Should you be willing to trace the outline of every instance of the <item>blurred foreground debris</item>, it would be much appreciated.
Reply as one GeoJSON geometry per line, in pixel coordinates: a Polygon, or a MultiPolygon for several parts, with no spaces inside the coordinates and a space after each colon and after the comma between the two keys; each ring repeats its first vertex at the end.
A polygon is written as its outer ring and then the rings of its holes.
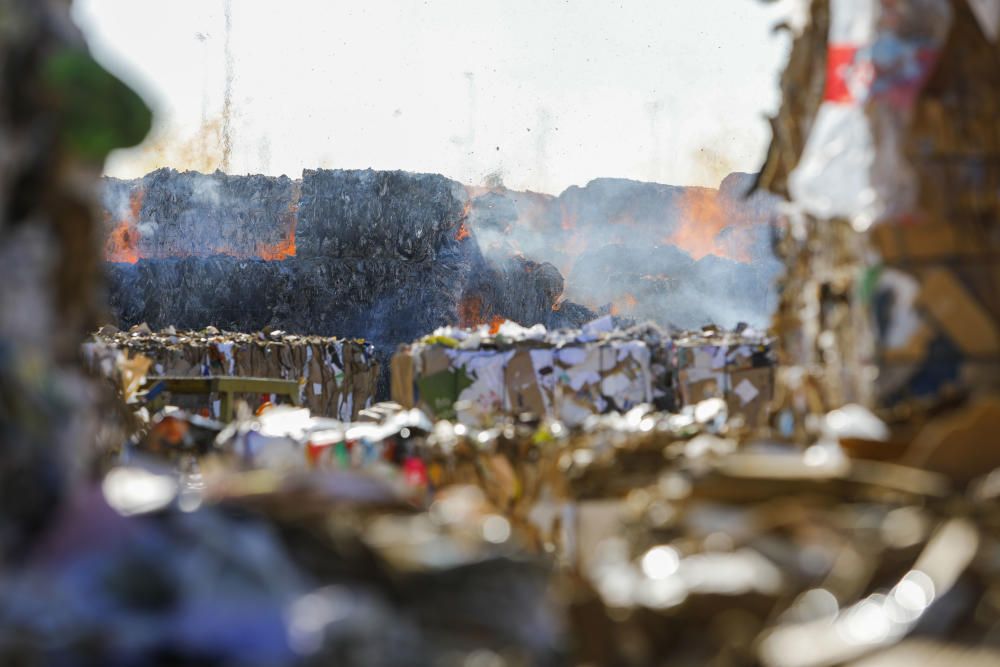
{"type": "MultiPolygon", "coordinates": [[[[679,664],[828,665],[855,659],[912,636],[931,642],[987,644],[1000,617],[989,584],[1000,576],[1000,536],[992,509],[999,486],[992,472],[963,488],[962,481],[914,467],[847,457],[835,439],[805,448],[737,440],[724,399],[712,398],[672,414],[640,406],[624,414],[593,415],[575,429],[550,419],[504,418],[485,428],[428,419],[421,411],[377,403],[352,424],[310,415],[308,409],[277,405],[224,427],[178,412],[161,414],[129,464],[116,466],[104,478],[91,506],[76,498],[73,511],[87,512],[53,528],[17,581],[48,577],[50,540],[74,555],[53,571],[69,578],[76,557],[110,564],[75,576],[130,571],[119,552],[146,530],[167,531],[154,541],[162,558],[175,531],[196,543],[220,541],[212,558],[249,558],[247,540],[255,541],[259,566],[276,570],[226,584],[183,583],[222,566],[169,554],[167,562],[136,564],[136,574],[163,571],[174,601],[146,618],[148,635],[187,657],[223,652],[229,660],[246,661],[245,647],[225,644],[223,638],[255,626],[269,664],[290,664],[315,656],[341,655],[349,664],[361,664],[403,627],[407,649],[379,664],[409,664],[406,653],[420,651],[420,664],[447,664],[487,647],[507,664],[659,664],[662,655],[679,664]],[[120,516],[147,527],[124,528],[126,542],[89,536],[114,552],[98,557],[76,543],[71,525],[99,525],[96,516],[120,516]],[[212,637],[189,634],[180,618],[204,606],[206,615],[250,598],[259,616],[226,617],[212,637]],[[322,603],[332,586],[344,596],[342,613],[329,617],[322,603]],[[321,627],[304,642],[297,624],[321,627]],[[176,561],[190,563],[185,575],[169,574],[176,561]],[[393,630],[376,630],[380,618],[393,630]]],[[[71,631],[94,642],[115,626],[97,626],[89,600],[108,600],[131,626],[148,612],[114,590],[77,589],[76,579],[47,578],[46,596],[25,583],[0,596],[0,610],[22,630],[3,645],[48,656],[51,628],[28,621],[25,609],[44,610],[53,600],[76,600],[79,617],[61,616],[71,631]]],[[[832,415],[828,434],[876,430],[879,420],[859,408],[832,415]]],[[[151,644],[101,644],[108,658],[150,654],[151,644]]]]}
{"type": "MultiPolygon", "coordinates": [[[[815,416],[850,402],[873,408],[892,428],[882,455],[901,454],[937,414],[997,391],[1000,383],[1000,277],[997,260],[1000,243],[1000,140],[996,118],[1000,97],[1000,49],[996,41],[996,3],[932,0],[899,3],[834,1],[813,3],[813,23],[796,39],[782,86],[786,100],[774,121],[775,135],[760,182],[765,188],[794,195],[778,244],[788,269],[774,326],[780,341],[779,422],[784,433],[803,443],[818,435],[815,416]],[[828,51],[828,69],[820,67],[822,52],[828,51]],[[840,123],[837,142],[827,136],[840,123]],[[852,181],[835,176],[849,170],[852,181]]],[[[999,448],[967,460],[972,474],[1000,461],[999,448]]],[[[968,420],[970,442],[989,436],[968,420]]]]}
{"type": "Polygon", "coordinates": [[[43,528],[79,473],[79,464],[92,453],[97,433],[94,410],[98,392],[79,373],[74,361],[81,338],[101,317],[99,227],[91,213],[96,204],[95,186],[105,155],[116,147],[138,143],[150,127],[150,113],[138,97],[94,61],[70,19],[65,3],[46,0],[7,0],[0,4],[0,60],[4,73],[0,86],[0,140],[4,156],[0,164],[0,561],[19,557],[43,528]]]}

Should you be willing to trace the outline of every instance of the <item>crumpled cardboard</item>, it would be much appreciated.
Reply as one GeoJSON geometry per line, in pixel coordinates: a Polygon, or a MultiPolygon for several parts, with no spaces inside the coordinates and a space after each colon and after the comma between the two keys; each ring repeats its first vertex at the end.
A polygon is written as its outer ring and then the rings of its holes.
{"type": "Polygon", "coordinates": [[[682,337],[675,344],[674,361],[678,394],[682,405],[691,405],[710,398],[724,398],[732,415],[742,415],[745,424],[751,427],[763,426],[767,422],[769,402],[773,396],[774,374],[774,359],[770,338],[759,334],[716,333],[706,332],[702,334],[689,334],[682,337]]]}
{"type": "MultiPolygon", "coordinates": [[[[213,375],[290,379],[299,381],[301,404],[319,415],[332,416],[347,420],[352,419],[374,400],[380,368],[371,345],[359,340],[345,340],[316,336],[301,336],[276,332],[268,334],[223,332],[210,328],[202,331],[178,331],[171,329],[159,332],[135,331],[96,334],[84,346],[85,361],[98,373],[102,372],[101,358],[115,354],[144,355],[150,359],[149,376],[175,376],[198,377],[213,375]]],[[[246,397],[251,401],[260,397],[246,397]]]]}
{"type": "Polygon", "coordinates": [[[549,332],[538,326],[528,330],[507,322],[496,335],[443,329],[413,345],[402,347],[391,364],[405,376],[412,365],[412,380],[393,378],[393,400],[403,405],[409,400],[438,417],[454,415],[457,406],[459,420],[479,422],[492,416],[530,413],[538,417],[553,416],[570,425],[578,425],[589,416],[615,410],[624,411],[666,395],[670,389],[662,342],[656,335],[630,334],[609,326],[603,331],[591,326],[582,331],[560,330],[549,332]],[[661,375],[654,375],[654,360],[661,375]]]}
{"type": "Polygon", "coordinates": [[[748,398],[732,401],[731,409],[738,414],[749,405],[744,421],[754,427],[764,423],[773,385],[770,372],[774,362],[768,336],[747,330],[725,332],[715,329],[670,335],[649,324],[627,329],[617,328],[608,317],[576,330],[524,329],[509,322],[500,327],[496,336],[484,332],[443,329],[410,346],[402,347],[391,364],[404,377],[412,366],[412,379],[393,378],[393,400],[401,404],[411,401],[439,417],[452,414],[452,404],[459,403],[459,420],[477,422],[492,416],[530,413],[539,417],[554,417],[571,426],[581,425],[588,416],[612,411],[625,412],[641,404],[652,404],[661,409],[675,410],[711,397],[728,398],[735,386],[729,375],[740,370],[765,369],[739,377],[748,381],[739,391],[748,398]]]}
{"type": "Polygon", "coordinates": [[[504,378],[507,397],[507,405],[513,413],[517,414],[529,412],[538,415],[548,414],[548,406],[539,384],[530,350],[518,350],[506,365],[504,378]]]}

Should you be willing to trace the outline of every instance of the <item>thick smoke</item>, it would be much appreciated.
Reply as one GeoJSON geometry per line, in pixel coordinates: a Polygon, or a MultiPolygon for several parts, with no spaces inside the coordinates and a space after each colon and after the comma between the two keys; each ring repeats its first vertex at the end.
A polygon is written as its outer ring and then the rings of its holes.
{"type": "Polygon", "coordinates": [[[566,281],[565,297],[600,311],[687,328],[713,323],[731,327],[741,321],[765,327],[775,302],[773,283],[781,267],[770,250],[769,222],[777,212],[778,198],[762,193],[747,196],[754,177],[736,172],[725,178],[719,190],[644,183],[619,179],[598,179],[582,187],[571,187],[557,197],[496,187],[485,191],[473,189],[471,224],[487,257],[498,258],[517,252],[532,260],[550,262],[560,269],[566,281]]]}

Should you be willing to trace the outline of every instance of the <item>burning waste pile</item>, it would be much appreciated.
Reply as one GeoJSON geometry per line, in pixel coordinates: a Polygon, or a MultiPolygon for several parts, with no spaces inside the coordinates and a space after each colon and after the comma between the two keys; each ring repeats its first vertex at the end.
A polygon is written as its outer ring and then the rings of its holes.
{"type": "MultiPolygon", "coordinates": [[[[1,323],[0,663],[12,664],[755,665],[997,663],[1000,450],[992,446],[1000,420],[997,393],[1000,317],[994,296],[1000,204],[995,114],[1000,88],[997,16],[960,1],[878,2],[818,1],[795,40],[762,183],[790,199],[774,238],[786,266],[771,334],[745,327],[662,331],[574,307],[559,258],[514,250],[517,226],[554,224],[571,236],[581,221],[521,214],[563,208],[578,192],[547,198],[503,191],[472,192],[441,177],[388,172],[306,172],[301,182],[274,180],[272,202],[252,196],[264,186],[241,177],[160,172],[121,186],[124,211],[140,211],[110,242],[113,305],[124,324],[137,317],[162,330],[104,331],[86,348],[141,427],[95,457],[97,380],[81,376],[71,353],[96,319],[96,292],[82,248],[94,226],[84,206],[46,208],[61,197],[23,196],[0,215],[28,215],[1,227],[0,297],[26,309],[25,330],[1,323]],[[326,416],[292,404],[218,412],[218,421],[174,405],[160,409],[156,386],[175,379],[255,396],[286,388],[291,403],[308,402],[316,362],[326,416]],[[317,335],[371,332],[390,369],[393,403],[335,402],[348,348],[365,361],[354,375],[372,387],[371,347],[317,335]],[[145,216],[144,209],[187,211],[212,181],[229,194],[248,188],[223,239],[213,231],[190,242],[176,213],[145,216]],[[519,221],[480,248],[476,201],[501,209],[512,199],[519,221]],[[231,334],[204,328],[214,316],[261,334],[231,334]],[[63,316],[69,335],[44,335],[63,316]]],[[[71,202],[88,163],[69,146],[51,145],[63,152],[28,169],[71,202]]],[[[18,98],[52,123],[51,94],[18,98]]],[[[63,4],[40,2],[21,17],[64,16],[63,4]]],[[[27,169],[19,152],[0,171],[27,169]]],[[[68,36],[35,26],[52,45],[68,36]]]]}
{"type": "Polygon", "coordinates": [[[572,303],[555,309],[564,290],[562,275],[550,265],[513,257],[497,262],[486,261],[468,226],[468,196],[462,186],[441,176],[395,172],[308,170],[301,180],[160,170],[135,181],[106,180],[104,198],[107,211],[110,300],[117,327],[124,329],[144,322],[157,329],[169,326],[198,329],[209,326],[241,331],[279,329],[293,333],[361,337],[371,341],[380,353],[446,323],[474,326],[495,318],[560,325],[582,323],[593,313],[572,303]]]}
{"type": "Polygon", "coordinates": [[[600,311],[689,328],[711,323],[733,326],[741,319],[762,325],[773,300],[771,284],[780,266],[770,252],[768,226],[778,209],[773,197],[757,194],[745,199],[753,177],[732,173],[718,191],[603,179],[554,197],[527,192],[467,187],[438,175],[372,171],[306,170],[300,179],[179,172],[162,169],[135,180],[105,179],[103,198],[107,236],[105,247],[114,324],[123,329],[145,322],[154,328],[213,326],[246,332],[271,327],[295,333],[365,337],[384,353],[444,325],[472,326],[505,320],[554,328],[582,325],[600,311]]]}
{"type": "Polygon", "coordinates": [[[712,323],[731,328],[743,321],[762,327],[774,304],[773,282],[782,267],[772,253],[769,225],[778,215],[779,199],[761,191],[753,191],[754,175],[733,172],[723,179],[718,189],[676,186],[606,178],[596,179],[583,187],[572,186],[557,197],[496,187],[474,189],[470,219],[487,257],[512,253],[552,262],[566,277],[566,298],[615,315],[694,329],[712,323]]]}

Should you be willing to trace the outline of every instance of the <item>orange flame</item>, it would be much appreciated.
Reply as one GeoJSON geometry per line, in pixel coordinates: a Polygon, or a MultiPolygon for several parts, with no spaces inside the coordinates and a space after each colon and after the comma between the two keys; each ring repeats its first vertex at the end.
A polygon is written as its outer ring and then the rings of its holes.
{"type": "Polygon", "coordinates": [[[489,334],[495,334],[498,332],[500,327],[506,320],[503,316],[497,315],[488,316],[483,313],[483,299],[478,295],[466,295],[461,301],[458,308],[459,324],[460,328],[476,328],[485,324],[489,324],[489,334]]]}
{"type": "Polygon", "coordinates": [[[677,227],[673,233],[664,238],[664,242],[676,245],[688,252],[693,258],[698,259],[710,254],[743,262],[750,262],[749,248],[745,246],[737,247],[735,243],[726,244],[720,243],[719,234],[732,222],[720,202],[716,191],[703,188],[688,188],[683,194],[680,202],[681,218],[677,227]]]}
{"type": "Polygon", "coordinates": [[[124,219],[120,220],[111,232],[105,242],[105,256],[107,261],[135,264],[140,257],[138,248],[139,234],[137,226],[145,192],[141,189],[136,189],[129,196],[129,211],[124,219]]]}
{"type": "Polygon", "coordinates": [[[632,313],[638,305],[638,300],[632,293],[626,293],[622,295],[622,304],[614,303],[610,304],[609,312],[611,315],[616,316],[626,313],[632,313]]]}
{"type": "Polygon", "coordinates": [[[569,231],[575,229],[577,226],[579,214],[575,207],[571,208],[568,206],[566,202],[560,202],[560,226],[563,231],[569,231]]]}
{"type": "MultiPolygon", "coordinates": [[[[149,255],[143,254],[139,246],[140,235],[137,228],[145,192],[140,188],[131,192],[129,211],[124,218],[116,224],[105,241],[104,252],[105,260],[111,262],[124,262],[135,264],[140,259],[150,257],[181,257],[193,254],[175,249],[149,255]]],[[[274,243],[257,243],[252,252],[240,251],[228,246],[223,239],[209,247],[204,254],[223,255],[241,259],[258,258],[269,261],[283,260],[296,255],[296,235],[299,194],[296,190],[292,202],[280,219],[280,225],[284,231],[284,237],[274,243]]]]}
{"type": "Polygon", "coordinates": [[[463,221],[459,225],[459,226],[455,236],[455,240],[460,242],[470,237],[471,233],[463,221]]]}
{"type": "Polygon", "coordinates": [[[284,239],[273,245],[259,248],[258,252],[261,258],[269,261],[282,260],[296,255],[296,233],[298,214],[298,207],[299,194],[297,185],[292,203],[288,207],[286,214],[282,218],[282,222],[287,231],[284,239]]]}

